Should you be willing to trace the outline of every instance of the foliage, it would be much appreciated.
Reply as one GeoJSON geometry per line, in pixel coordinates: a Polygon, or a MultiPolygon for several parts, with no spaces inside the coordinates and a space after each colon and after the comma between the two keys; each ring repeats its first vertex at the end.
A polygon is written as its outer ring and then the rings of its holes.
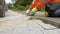
{"type": "Polygon", "coordinates": [[[12,8],[12,4],[10,2],[8,5],[9,10],[10,9],[12,8]]]}
{"type": "Polygon", "coordinates": [[[33,1],[31,0],[17,0],[14,5],[16,6],[14,7],[20,6],[24,6],[24,7],[28,5],[33,1]]]}
{"type": "MultiPolygon", "coordinates": [[[[13,9],[18,10],[26,10],[30,7],[29,6],[33,0],[12,0],[13,5],[14,5],[13,9]]],[[[42,12],[44,9],[43,7],[40,11],[42,12]]],[[[11,8],[11,5],[9,3],[9,8],[11,8]]]]}
{"type": "Polygon", "coordinates": [[[33,0],[11,0],[16,10],[27,10],[32,1],[33,0]]]}

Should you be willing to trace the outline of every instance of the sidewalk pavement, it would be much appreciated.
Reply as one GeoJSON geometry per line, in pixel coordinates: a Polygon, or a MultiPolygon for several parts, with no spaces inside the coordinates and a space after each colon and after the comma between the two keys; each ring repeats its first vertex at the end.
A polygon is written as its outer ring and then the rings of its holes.
{"type": "Polygon", "coordinates": [[[10,9],[7,13],[7,14],[5,18],[0,18],[0,34],[60,34],[60,29],[56,28],[56,27],[49,24],[46,24],[44,23],[40,20],[27,20],[31,17],[29,16],[24,15],[11,11],[10,9]],[[8,16],[8,17],[7,18],[7,16],[8,16]]]}

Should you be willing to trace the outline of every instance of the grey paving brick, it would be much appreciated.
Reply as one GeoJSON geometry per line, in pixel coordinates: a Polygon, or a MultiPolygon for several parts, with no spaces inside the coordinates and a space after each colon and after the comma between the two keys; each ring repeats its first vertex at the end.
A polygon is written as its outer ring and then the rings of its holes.
{"type": "Polygon", "coordinates": [[[40,26],[46,30],[50,30],[57,29],[56,27],[49,24],[40,24],[40,26]]]}
{"type": "Polygon", "coordinates": [[[44,34],[60,34],[59,32],[52,30],[46,30],[45,29],[44,34]]]}

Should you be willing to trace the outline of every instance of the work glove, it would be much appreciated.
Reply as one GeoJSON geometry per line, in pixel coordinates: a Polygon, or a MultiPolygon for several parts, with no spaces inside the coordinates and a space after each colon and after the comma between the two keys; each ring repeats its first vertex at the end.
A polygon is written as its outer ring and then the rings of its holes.
{"type": "Polygon", "coordinates": [[[26,12],[26,14],[30,13],[30,9],[29,8],[26,12]]]}
{"type": "Polygon", "coordinates": [[[26,12],[27,17],[29,14],[30,16],[30,11],[32,10],[28,9],[26,12]]]}

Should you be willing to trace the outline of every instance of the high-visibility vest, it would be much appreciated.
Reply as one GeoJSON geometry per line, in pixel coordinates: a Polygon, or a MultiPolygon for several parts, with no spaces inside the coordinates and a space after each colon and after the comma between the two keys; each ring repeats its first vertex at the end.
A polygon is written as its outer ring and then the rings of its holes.
{"type": "Polygon", "coordinates": [[[35,7],[38,9],[42,8],[44,5],[44,3],[48,2],[48,3],[53,1],[51,0],[34,0],[30,6],[30,9],[33,9],[35,7]]]}
{"type": "Polygon", "coordinates": [[[38,9],[42,8],[45,4],[46,3],[51,3],[52,4],[53,3],[60,2],[60,0],[33,0],[32,4],[30,6],[31,10],[32,9],[35,7],[38,9]]]}
{"type": "Polygon", "coordinates": [[[56,3],[60,2],[60,0],[41,0],[37,3],[36,7],[38,10],[42,8],[45,4],[46,3],[52,3],[50,4],[55,3],[56,3]]]}
{"type": "Polygon", "coordinates": [[[55,0],[52,2],[60,2],[60,0],[55,0]]]}

